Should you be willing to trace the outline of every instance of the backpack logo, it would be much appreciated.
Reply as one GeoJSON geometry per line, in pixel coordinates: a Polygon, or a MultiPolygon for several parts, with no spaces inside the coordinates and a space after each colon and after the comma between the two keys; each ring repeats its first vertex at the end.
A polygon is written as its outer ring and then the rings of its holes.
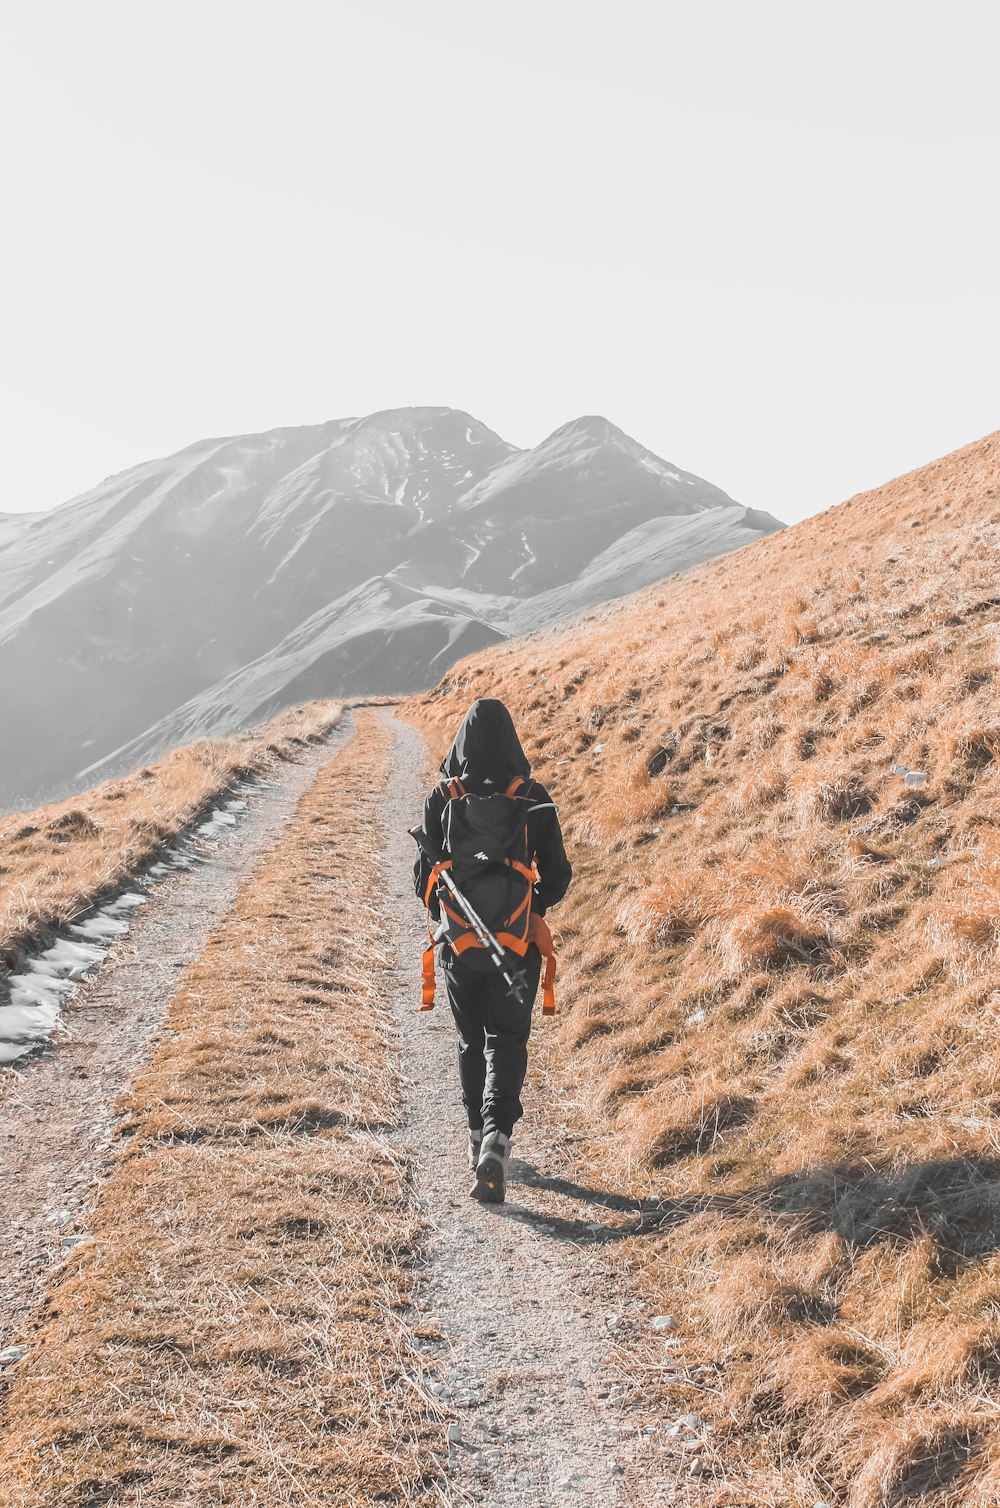
{"type": "Polygon", "coordinates": [[[489,855],[485,852],[478,852],[473,856],[478,860],[484,861],[488,861],[489,855]]]}

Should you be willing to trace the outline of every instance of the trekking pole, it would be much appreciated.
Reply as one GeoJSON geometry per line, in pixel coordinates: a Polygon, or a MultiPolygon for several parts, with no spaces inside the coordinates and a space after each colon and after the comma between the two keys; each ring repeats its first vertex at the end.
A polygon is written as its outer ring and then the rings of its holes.
{"type": "Polygon", "coordinates": [[[517,969],[512,977],[506,967],[506,961],[502,947],[456,884],[448,871],[444,870],[441,874],[441,878],[471,925],[479,940],[508,984],[508,991],[520,1004],[526,984],[524,972],[517,969]]]}

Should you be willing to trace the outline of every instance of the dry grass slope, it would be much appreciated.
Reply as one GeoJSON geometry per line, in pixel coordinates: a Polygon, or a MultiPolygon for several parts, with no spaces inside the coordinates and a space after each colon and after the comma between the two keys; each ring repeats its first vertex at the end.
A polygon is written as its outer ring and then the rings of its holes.
{"type": "Polygon", "coordinates": [[[227,739],[204,740],[173,750],[152,765],[37,811],[0,817],[0,965],[13,963],[21,950],[74,919],[127,882],[143,864],[197,820],[208,804],[237,779],[271,770],[279,761],[293,758],[303,745],[321,738],[340,722],[341,710],[337,703],[317,702],[285,712],[267,724],[227,739]]]}
{"type": "Polygon", "coordinates": [[[558,794],[576,865],[577,885],[560,913],[566,1070],[592,1086],[600,1119],[611,1128],[607,1172],[639,1193],[651,1188],[673,1201],[662,1229],[631,1242],[631,1255],[657,1306],[682,1318],[674,1382],[661,1388],[665,1411],[690,1406],[713,1420],[717,1477],[703,1489],[708,1502],[886,1508],[1000,1503],[1000,1254],[1000,789],[1000,436],[996,435],[821,516],[570,625],[465,661],[410,712],[441,746],[474,696],[499,695],[511,706],[539,775],[558,794]]]}
{"type": "Polygon", "coordinates": [[[63,1280],[52,1290],[9,1397],[0,1460],[3,1500],[11,1508],[176,1508],[212,1504],[346,1508],[434,1502],[432,1446],[442,1427],[419,1388],[406,1318],[419,1225],[404,1160],[384,1132],[396,1122],[400,1096],[380,987],[390,948],[373,901],[385,887],[370,838],[387,772],[387,734],[364,712],[353,741],[320,775],[281,841],[246,885],[202,957],[183,977],[159,1050],[127,1099],[120,1162],[100,1196],[89,1241],[71,1254],[63,1280]]]}

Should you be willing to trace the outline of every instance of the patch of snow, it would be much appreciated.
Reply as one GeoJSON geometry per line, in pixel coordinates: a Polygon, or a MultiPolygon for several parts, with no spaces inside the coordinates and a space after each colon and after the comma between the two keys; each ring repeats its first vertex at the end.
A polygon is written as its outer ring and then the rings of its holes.
{"type": "Polygon", "coordinates": [[[127,914],[147,903],[148,897],[134,892],[126,892],[104,908],[106,914],[112,916],[120,916],[124,913],[127,914]]]}
{"type": "Polygon", "coordinates": [[[17,1007],[29,1007],[33,1006],[47,1008],[52,1004],[57,1008],[61,997],[73,990],[75,984],[71,980],[55,978],[30,972],[9,976],[8,983],[11,1004],[17,1007]]]}
{"type": "MultiPolygon", "coordinates": [[[[21,972],[9,975],[4,981],[7,999],[0,1007],[0,1065],[13,1062],[50,1037],[57,1026],[66,999],[89,972],[103,962],[115,940],[127,934],[137,912],[150,897],[130,888],[69,927],[47,948],[26,960],[21,972]]],[[[145,869],[143,879],[154,884],[179,869],[189,869],[205,858],[197,849],[198,840],[209,840],[237,823],[238,814],[248,809],[248,801],[234,796],[199,826],[189,840],[183,841],[145,869]]],[[[234,789],[248,795],[271,782],[243,782],[234,789]]]]}
{"type": "Polygon", "coordinates": [[[106,950],[92,943],[74,941],[68,938],[59,938],[56,942],[29,963],[28,967],[33,972],[76,981],[105,956],[106,950]]]}
{"type": "Polygon", "coordinates": [[[524,549],[528,558],[519,566],[514,570],[511,576],[511,581],[513,581],[525,570],[537,562],[537,558],[532,551],[525,533],[521,532],[520,538],[524,549]]]}
{"type": "Polygon", "coordinates": [[[201,836],[208,837],[217,836],[219,828],[236,824],[236,814],[222,810],[218,810],[212,813],[211,817],[196,828],[196,833],[201,836]]]}
{"type": "Polygon", "coordinates": [[[129,929],[127,922],[100,911],[93,916],[70,926],[69,931],[73,936],[96,942],[107,941],[126,934],[129,929]]]}
{"type": "Polygon", "coordinates": [[[690,483],[696,479],[690,478],[685,478],[676,470],[655,458],[649,455],[644,455],[638,458],[641,466],[649,472],[664,479],[679,482],[686,480],[690,483]]]}

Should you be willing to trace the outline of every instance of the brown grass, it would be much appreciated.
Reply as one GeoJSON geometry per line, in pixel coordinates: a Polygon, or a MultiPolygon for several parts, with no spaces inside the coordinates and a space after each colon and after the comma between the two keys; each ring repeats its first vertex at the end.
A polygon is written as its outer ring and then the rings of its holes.
{"type": "Polygon", "coordinates": [[[289,829],[240,894],[201,958],[184,976],[157,1053],[128,1096],[120,1162],[99,1197],[90,1239],[73,1253],[49,1299],[11,1389],[0,1456],[3,1502],[11,1508],[214,1504],[347,1507],[435,1502],[433,1446],[443,1427],[421,1386],[405,1314],[411,1301],[413,1260],[420,1229],[405,1158],[388,1136],[401,1096],[379,984],[391,958],[377,904],[384,882],[370,837],[387,771],[387,738],[370,713],[360,713],[358,733],[303,799],[289,829]]]}
{"type": "Polygon", "coordinates": [[[337,703],[318,702],[285,712],[267,724],[226,739],[204,740],[173,750],[153,764],[49,806],[0,818],[0,964],[12,965],[20,951],[73,920],[109,893],[121,888],[149,860],[196,821],[212,801],[234,781],[272,769],[280,761],[294,758],[303,745],[316,741],[339,723],[341,710],[337,703]]]}
{"type": "Polygon", "coordinates": [[[563,1066],[599,1109],[604,1177],[636,1194],[657,1193],[672,1202],[662,1227],[621,1246],[657,1309],[678,1315],[678,1381],[663,1383],[662,1355],[650,1356],[641,1385],[670,1414],[692,1409],[713,1424],[713,1474],[701,1487],[705,1502],[876,1508],[996,1504],[1000,1474],[1000,1436],[995,1399],[1000,1366],[1000,1046],[1000,738],[1000,435],[822,515],[576,622],[465,660],[409,711],[440,749],[474,696],[499,695],[511,706],[539,776],[559,799],[578,878],[555,917],[561,948],[563,1066]],[[926,775],[910,787],[894,764],[926,775]]]}

